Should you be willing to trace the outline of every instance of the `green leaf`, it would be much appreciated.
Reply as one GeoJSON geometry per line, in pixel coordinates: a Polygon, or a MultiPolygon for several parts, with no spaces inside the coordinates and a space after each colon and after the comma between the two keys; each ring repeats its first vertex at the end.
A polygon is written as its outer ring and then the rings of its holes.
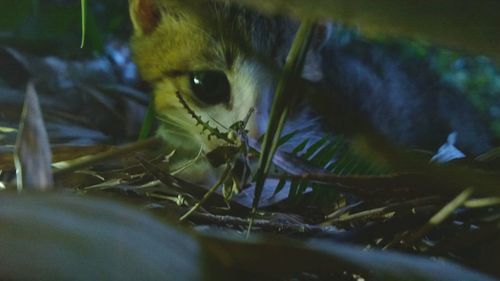
{"type": "Polygon", "coordinates": [[[81,0],[81,29],[82,33],[81,38],[81,43],[80,48],[83,48],[85,44],[86,28],[86,23],[87,5],[87,1],[85,0],[81,0]]]}
{"type": "Polygon", "coordinates": [[[292,153],[297,154],[301,152],[306,147],[309,142],[309,141],[310,140],[306,139],[305,140],[301,142],[298,146],[293,149],[292,153]]]}
{"type": "Polygon", "coordinates": [[[273,196],[278,194],[285,186],[287,181],[283,179],[279,181],[278,185],[277,185],[273,194],[273,196]]]}
{"type": "MultiPolygon", "coordinates": [[[[273,157],[279,143],[280,135],[283,129],[289,109],[290,104],[297,99],[293,96],[285,95],[288,89],[288,84],[291,79],[300,75],[304,63],[308,48],[312,40],[313,29],[314,25],[312,21],[305,20],[301,25],[294,41],[286,62],[281,78],[278,84],[273,102],[267,130],[263,142],[261,156],[259,160],[259,167],[256,174],[256,185],[255,194],[253,202],[253,213],[255,213],[261,196],[265,181],[270,169],[273,157]]],[[[292,93],[296,95],[299,93],[292,93]]]]}
{"type": "Polygon", "coordinates": [[[330,136],[326,135],[319,140],[308,148],[305,153],[301,158],[308,159],[312,156],[315,155],[316,152],[328,142],[329,137],[330,136]]]}
{"type": "Polygon", "coordinates": [[[292,132],[285,135],[286,136],[281,137],[278,143],[278,147],[284,144],[294,137],[295,136],[297,135],[298,131],[299,130],[296,130],[292,132]]]}
{"type": "Polygon", "coordinates": [[[149,104],[146,113],[146,115],[143,121],[139,135],[138,140],[144,140],[150,136],[152,131],[152,128],[155,120],[155,116],[154,103],[152,98],[149,104]]]}

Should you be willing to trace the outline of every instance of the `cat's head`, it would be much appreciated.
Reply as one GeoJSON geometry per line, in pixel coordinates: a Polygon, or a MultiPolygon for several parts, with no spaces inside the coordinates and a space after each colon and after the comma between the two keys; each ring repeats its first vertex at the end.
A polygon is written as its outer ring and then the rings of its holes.
{"type": "MultiPolygon", "coordinates": [[[[248,123],[247,128],[251,137],[258,138],[264,133],[271,102],[280,70],[284,63],[295,32],[298,26],[297,22],[279,16],[267,17],[241,7],[201,0],[196,1],[178,0],[130,0],[130,11],[134,32],[131,42],[134,58],[142,77],[153,85],[155,108],[162,125],[159,132],[176,150],[189,152],[193,155],[202,148],[206,153],[224,142],[213,138],[209,139],[202,133],[202,129],[179,101],[178,94],[182,95],[197,115],[221,131],[227,131],[232,124],[245,118],[251,108],[256,108],[248,123]]],[[[310,51],[303,76],[310,80],[319,80],[322,76],[319,57],[310,51]]]]}

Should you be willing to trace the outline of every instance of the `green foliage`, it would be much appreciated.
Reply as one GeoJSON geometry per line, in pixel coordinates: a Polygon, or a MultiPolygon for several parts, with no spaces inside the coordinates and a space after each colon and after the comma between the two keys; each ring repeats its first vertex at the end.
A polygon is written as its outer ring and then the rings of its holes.
{"type": "Polygon", "coordinates": [[[81,0],[81,9],[82,17],[81,15],[82,21],[82,39],[80,47],[83,48],[85,44],[86,28],[87,5],[87,1],[85,0],[81,0]]]}
{"type": "MultiPolygon", "coordinates": [[[[391,173],[391,169],[369,159],[367,155],[362,155],[358,153],[349,146],[349,142],[341,136],[336,136],[326,135],[310,145],[310,140],[306,139],[294,148],[292,153],[310,166],[331,173],[341,176],[348,176],[361,175],[376,176],[391,173]]],[[[293,202],[298,202],[303,198],[304,194],[308,187],[312,187],[312,192],[313,204],[318,204],[322,206],[330,206],[335,203],[335,199],[338,198],[338,192],[327,186],[301,180],[291,180],[290,185],[289,199],[293,202]]],[[[275,195],[282,190],[286,184],[286,180],[281,180],[276,188],[275,195]]]]}
{"type": "MultiPolygon", "coordinates": [[[[0,2],[0,11],[3,11],[0,20],[0,30],[7,31],[11,30],[23,24],[28,20],[29,16],[37,12],[37,8],[33,5],[33,1],[21,0],[4,0],[0,2]]],[[[35,3],[39,3],[36,0],[35,3]]]]}
{"type": "Polygon", "coordinates": [[[441,50],[431,57],[432,64],[438,72],[442,74],[444,80],[449,83],[457,87],[462,91],[475,107],[479,109],[490,121],[490,125],[496,137],[500,137],[500,70],[490,59],[481,56],[477,57],[461,57],[453,56],[449,51],[441,50]]]}
{"type": "Polygon", "coordinates": [[[442,81],[458,89],[471,103],[479,112],[483,114],[496,137],[500,138],[500,69],[496,63],[488,57],[465,55],[457,51],[440,48],[417,41],[395,40],[381,42],[387,46],[392,46],[396,45],[402,54],[403,59],[407,61],[418,59],[426,62],[430,65],[431,69],[437,73],[442,81]]]}
{"type": "Polygon", "coordinates": [[[295,98],[299,93],[294,93],[290,96],[285,96],[285,92],[290,91],[290,82],[292,78],[298,76],[303,67],[308,48],[312,40],[312,36],[314,28],[313,22],[306,20],[301,24],[288,56],[282,75],[278,84],[274,98],[268,123],[268,127],[265,136],[263,140],[262,151],[259,162],[259,166],[255,177],[256,181],[256,186],[253,207],[254,213],[257,208],[267,175],[268,175],[274,155],[280,141],[280,136],[286,120],[290,105],[297,99],[295,98]]]}
{"type": "Polygon", "coordinates": [[[85,32],[85,47],[83,51],[78,48],[82,42],[82,5],[79,1],[66,1],[46,0],[42,1],[24,0],[6,0],[0,2],[0,43],[18,47],[33,53],[42,54],[54,54],[70,56],[79,56],[92,54],[103,50],[104,40],[109,34],[119,38],[127,39],[129,32],[127,1],[113,1],[109,0],[91,1],[87,3],[88,10],[83,11],[86,15],[85,32]]]}
{"type": "Polygon", "coordinates": [[[149,103],[146,113],[146,115],[144,119],[139,133],[138,140],[144,140],[152,134],[153,132],[154,123],[156,118],[155,119],[156,114],[154,108],[154,103],[152,99],[149,103]]]}

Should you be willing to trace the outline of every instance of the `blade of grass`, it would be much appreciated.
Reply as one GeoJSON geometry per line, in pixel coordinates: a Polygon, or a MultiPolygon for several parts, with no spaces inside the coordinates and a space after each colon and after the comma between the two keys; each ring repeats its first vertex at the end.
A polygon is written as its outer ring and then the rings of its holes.
{"type": "Polygon", "coordinates": [[[86,22],[87,4],[87,0],[81,0],[81,33],[82,31],[81,39],[81,43],[80,48],[83,48],[85,44],[86,28],[86,22]]]}
{"type": "Polygon", "coordinates": [[[290,106],[296,98],[294,96],[285,95],[285,92],[289,92],[293,95],[297,95],[298,93],[289,91],[288,84],[291,78],[299,76],[303,67],[308,48],[311,41],[314,27],[313,21],[306,20],[301,23],[295,39],[293,43],[282,74],[278,84],[273,102],[267,130],[264,137],[261,156],[259,160],[259,167],[256,174],[256,186],[254,198],[252,206],[252,217],[249,224],[248,233],[250,232],[252,224],[264,186],[265,180],[269,172],[273,156],[279,143],[280,136],[289,111],[290,106]]]}
{"type": "Polygon", "coordinates": [[[447,219],[473,195],[474,189],[470,187],[466,189],[455,197],[454,199],[447,204],[438,212],[434,216],[430,218],[428,222],[418,230],[407,237],[406,238],[394,240],[383,248],[386,249],[394,246],[398,244],[402,246],[407,247],[411,245],[416,241],[420,239],[426,235],[439,225],[443,223],[447,219]]]}
{"type": "Polygon", "coordinates": [[[152,129],[155,117],[155,113],[153,100],[151,99],[148,106],[145,117],[142,124],[139,135],[138,140],[144,140],[148,137],[150,136],[152,129]]]}
{"type": "Polygon", "coordinates": [[[500,205],[500,197],[489,197],[491,198],[487,198],[473,199],[469,200],[464,203],[464,207],[469,208],[484,208],[496,205],[500,205]]]}
{"type": "Polygon", "coordinates": [[[129,144],[110,150],[104,152],[98,153],[94,155],[81,157],[71,161],[66,161],[58,164],[58,169],[54,171],[54,176],[61,176],[92,165],[98,163],[125,155],[142,150],[156,147],[162,144],[162,142],[158,137],[153,137],[148,139],[129,144]]]}
{"type": "Polygon", "coordinates": [[[228,178],[231,173],[233,167],[229,164],[227,164],[227,165],[223,173],[223,174],[218,180],[205,194],[201,200],[197,203],[187,212],[182,216],[180,217],[179,221],[183,221],[187,218],[194,212],[200,208],[202,204],[206,202],[210,197],[228,178]]]}

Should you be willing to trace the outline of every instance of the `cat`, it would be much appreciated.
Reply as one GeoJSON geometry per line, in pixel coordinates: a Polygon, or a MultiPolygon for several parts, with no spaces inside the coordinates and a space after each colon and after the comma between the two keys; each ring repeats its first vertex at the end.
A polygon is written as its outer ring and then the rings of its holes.
{"type": "MultiPolygon", "coordinates": [[[[181,104],[178,95],[182,96],[200,117],[222,131],[227,131],[232,124],[244,118],[253,107],[255,111],[250,117],[247,127],[249,137],[257,139],[265,132],[271,104],[280,71],[283,67],[299,23],[292,19],[278,15],[270,16],[236,5],[207,0],[192,1],[180,0],[130,0],[130,13],[134,31],[130,42],[135,61],[143,79],[153,85],[155,109],[161,122],[158,134],[181,155],[193,158],[199,150],[206,154],[224,142],[202,134],[202,129],[181,104]]],[[[458,135],[457,146],[466,153],[476,155],[490,149],[490,133],[475,110],[450,86],[444,86],[423,62],[408,68],[395,55],[361,39],[342,40],[335,25],[330,23],[321,23],[316,31],[307,55],[301,78],[296,84],[307,93],[292,111],[287,121],[285,132],[296,131],[300,132],[288,142],[288,150],[306,138],[317,139],[331,131],[324,110],[320,115],[307,95],[315,96],[315,91],[321,91],[325,97],[335,96],[337,110],[351,109],[361,115],[374,130],[381,133],[391,143],[408,147],[436,150],[452,131],[458,135]]],[[[316,100],[316,104],[329,108],[330,98],[316,100]]],[[[206,174],[207,164],[199,166],[197,178],[206,174]]]]}

